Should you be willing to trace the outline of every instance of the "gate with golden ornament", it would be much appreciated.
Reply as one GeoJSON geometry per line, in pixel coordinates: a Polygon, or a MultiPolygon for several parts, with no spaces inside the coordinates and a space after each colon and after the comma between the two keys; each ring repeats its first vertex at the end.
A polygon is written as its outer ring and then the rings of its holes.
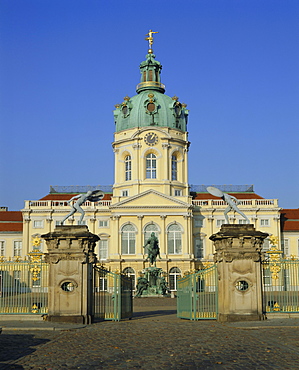
{"type": "Polygon", "coordinates": [[[0,259],[0,314],[14,314],[39,315],[47,314],[48,308],[48,265],[43,258],[44,254],[38,250],[36,250],[29,253],[27,257],[23,260],[19,257],[8,258],[2,257],[0,259]]]}
{"type": "Polygon", "coordinates": [[[273,245],[270,250],[266,252],[266,260],[262,263],[263,271],[263,297],[264,313],[295,313],[299,312],[299,297],[298,293],[299,287],[299,261],[294,255],[287,259],[282,259],[282,251],[273,245]]]}

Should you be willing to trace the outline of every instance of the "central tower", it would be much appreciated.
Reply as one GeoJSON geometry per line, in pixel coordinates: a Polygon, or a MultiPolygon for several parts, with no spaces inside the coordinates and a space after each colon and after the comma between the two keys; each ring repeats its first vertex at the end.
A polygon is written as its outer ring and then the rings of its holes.
{"type": "Polygon", "coordinates": [[[113,147],[115,155],[115,180],[113,190],[113,203],[121,201],[125,197],[131,197],[149,190],[155,190],[168,196],[179,196],[181,200],[187,201],[189,196],[188,175],[188,149],[189,145],[187,129],[187,123],[188,111],[185,104],[180,103],[178,97],[170,97],[164,94],[166,88],[161,82],[161,73],[162,65],[156,60],[152,48],[154,31],[149,31],[148,37],[145,39],[149,41],[149,49],[145,60],[140,65],[141,80],[136,89],[137,95],[130,97],[126,96],[123,102],[115,106],[114,115],[116,130],[115,130],[113,147]]]}

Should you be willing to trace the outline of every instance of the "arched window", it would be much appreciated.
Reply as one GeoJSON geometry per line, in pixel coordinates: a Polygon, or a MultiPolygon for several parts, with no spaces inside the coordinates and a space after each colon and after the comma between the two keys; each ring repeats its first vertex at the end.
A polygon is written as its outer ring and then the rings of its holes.
{"type": "Polygon", "coordinates": [[[150,224],[146,226],[144,230],[144,245],[150,237],[152,232],[154,232],[156,237],[158,237],[158,228],[156,224],[150,224]]]}
{"type": "Polygon", "coordinates": [[[176,155],[172,155],[171,160],[171,180],[175,181],[176,179],[177,181],[177,157],[176,155]]]}
{"type": "Polygon", "coordinates": [[[131,180],[131,170],[132,166],[131,161],[131,156],[129,155],[125,157],[125,181],[127,181],[131,180]]]}
{"type": "Polygon", "coordinates": [[[156,177],[156,156],[152,153],[151,153],[146,156],[146,178],[151,179],[155,179],[156,177]]]}
{"type": "Polygon", "coordinates": [[[181,254],[182,252],[182,244],[181,229],[179,225],[175,224],[169,226],[167,235],[168,237],[168,244],[167,242],[168,248],[168,254],[181,254]]]}
{"type": "Polygon", "coordinates": [[[132,290],[135,290],[136,282],[136,278],[135,271],[130,267],[128,267],[124,269],[123,272],[126,276],[130,277],[132,282],[132,290]]]}
{"type": "Polygon", "coordinates": [[[170,269],[169,274],[169,287],[171,291],[177,291],[177,281],[181,276],[181,271],[178,267],[174,267],[170,269]]]}
{"type": "Polygon", "coordinates": [[[122,234],[121,239],[121,250],[122,254],[135,254],[135,230],[133,225],[129,224],[128,224],[124,226],[123,227],[121,231],[122,234]]]}

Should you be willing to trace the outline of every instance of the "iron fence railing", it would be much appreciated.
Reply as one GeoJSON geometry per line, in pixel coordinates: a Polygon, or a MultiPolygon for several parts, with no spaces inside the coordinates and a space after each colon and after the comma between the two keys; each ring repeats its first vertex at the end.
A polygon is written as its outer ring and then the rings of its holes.
{"type": "Polygon", "coordinates": [[[299,260],[292,260],[280,259],[279,256],[275,259],[272,254],[269,260],[263,263],[263,297],[264,313],[292,313],[299,312],[299,260]]]}
{"type": "Polygon", "coordinates": [[[47,314],[48,310],[48,264],[43,261],[43,253],[39,252],[30,252],[28,260],[21,260],[18,258],[8,261],[0,260],[0,314],[31,314],[38,315],[47,314]]]}

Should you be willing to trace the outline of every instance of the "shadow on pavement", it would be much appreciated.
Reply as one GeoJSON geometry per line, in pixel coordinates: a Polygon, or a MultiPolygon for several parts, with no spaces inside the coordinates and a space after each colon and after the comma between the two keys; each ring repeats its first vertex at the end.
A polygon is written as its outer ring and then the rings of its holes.
{"type": "Polygon", "coordinates": [[[49,341],[48,339],[36,338],[31,334],[3,334],[3,332],[0,336],[0,369],[23,369],[23,367],[18,365],[9,364],[9,362],[18,360],[20,358],[35,352],[35,347],[45,343],[49,341]]]}
{"type": "Polygon", "coordinates": [[[134,311],[132,320],[154,317],[172,315],[176,315],[177,311],[175,310],[152,310],[150,311],[145,311],[135,312],[134,311]]]}

